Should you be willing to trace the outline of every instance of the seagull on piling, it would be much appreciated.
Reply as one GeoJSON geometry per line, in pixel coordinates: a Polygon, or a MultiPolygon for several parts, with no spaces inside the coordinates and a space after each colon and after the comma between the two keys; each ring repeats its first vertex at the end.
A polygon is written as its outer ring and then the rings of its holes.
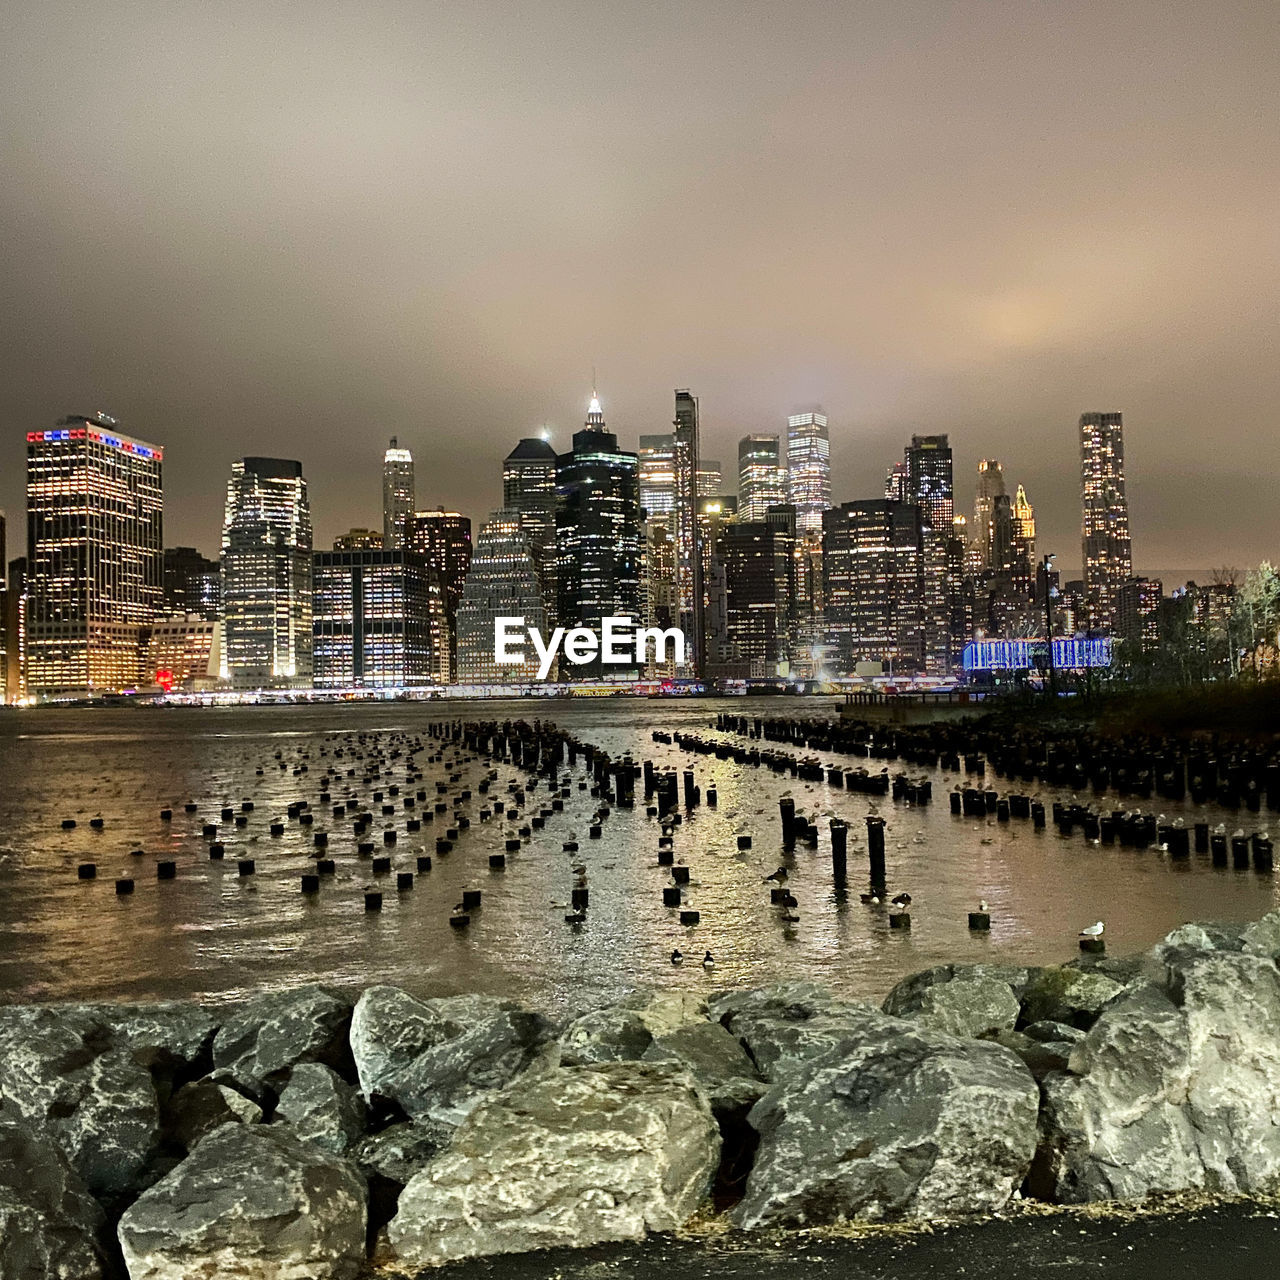
{"type": "Polygon", "coordinates": [[[1079,936],[1083,938],[1094,937],[1101,937],[1105,929],[1105,922],[1099,921],[1092,925],[1081,930],[1079,936]]]}

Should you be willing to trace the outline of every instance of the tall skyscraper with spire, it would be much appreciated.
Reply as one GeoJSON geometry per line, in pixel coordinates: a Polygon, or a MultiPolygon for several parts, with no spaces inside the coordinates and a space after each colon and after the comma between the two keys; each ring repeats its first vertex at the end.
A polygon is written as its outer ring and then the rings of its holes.
{"type": "Polygon", "coordinates": [[[830,467],[830,450],[827,418],[819,405],[790,415],[788,422],[787,449],[787,479],[788,501],[796,507],[797,533],[820,536],[822,529],[822,512],[831,506],[830,467]]]}
{"type": "Polygon", "coordinates": [[[384,455],[383,472],[383,547],[387,550],[396,550],[403,547],[406,523],[415,511],[415,489],[414,466],[412,455],[408,449],[400,448],[396,437],[392,437],[384,455]]]}
{"type": "Polygon", "coordinates": [[[1122,413],[1118,412],[1086,412],[1079,419],[1082,486],[1082,549],[1086,602],[1089,624],[1094,629],[1109,632],[1115,627],[1121,585],[1132,575],[1130,530],[1125,485],[1122,413]]]}
{"type": "MultiPolygon", "coordinates": [[[[642,546],[637,454],[619,449],[616,435],[608,431],[599,398],[593,395],[583,429],[573,435],[571,450],[557,458],[557,506],[556,517],[558,626],[590,628],[598,634],[604,617],[625,616],[641,623],[644,617],[641,583],[642,546]]],[[[601,664],[598,657],[591,662],[566,668],[570,678],[629,678],[636,673],[624,667],[601,664]]]]}

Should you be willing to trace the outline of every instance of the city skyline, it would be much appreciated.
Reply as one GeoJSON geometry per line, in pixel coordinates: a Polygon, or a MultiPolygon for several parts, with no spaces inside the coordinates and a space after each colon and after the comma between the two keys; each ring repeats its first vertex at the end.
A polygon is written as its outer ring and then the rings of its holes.
{"type": "Polygon", "coordinates": [[[290,23],[258,7],[106,4],[16,11],[0,59],[7,139],[0,209],[7,325],[0,382],[0,506],[21,510],[20,437],[74,411],[108,410],[137,435],[168,446],[169,542],[213,551],[221,512],[204,479],[262,448],[305,461],[321,540],[376,520],[364,459],[394,434],[419,459],[420,506],[456,506],[478,523],[497,503],[489,478],[514,441],[550,426],[557,451],[567,449],[594,366],[620,442],[670,428],[670,387],[696,390],[704,455],[731,460],[743,434],[776,432],[795,405],[821,401],[831,417],[834,497],[874,497],[881,468],[913,434],[949,434],[962,476],[982,457],[1002,457],[1036,500],[1039,540],[1071,568],[1078,539],[1071,424],[1094,407],[1126,414],[1137,565],[1166,568],[1193,544],[1207,563],[1253,564],[1274,553],[1266,475],[1280,464],[1280,372],[1268,355],[1278,268],[1274,245],[1274,108],[1268,93],[1277,37],[1271,6],[1233,3],[1212,18],[1195,4],[1034,6],[866,11],[819,2],[735,25],[712,3],[671,14],[628,6],[521,14],[517,38],[498,40],[476,14],[372,4],[355,19],[321,3],[290,23]],[[54,86],[98,75],[112,65],[111,110],[54,86]],[[677,102],[658,90],[675,74],[690,88],[677,102]]]}

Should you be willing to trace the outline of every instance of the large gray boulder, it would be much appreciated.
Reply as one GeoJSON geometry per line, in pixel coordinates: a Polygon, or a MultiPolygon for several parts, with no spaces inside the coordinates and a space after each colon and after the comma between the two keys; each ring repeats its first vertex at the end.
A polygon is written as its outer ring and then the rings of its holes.
{"type": "Polygon", "coordinates": [[[740,1041],[720,1024],[703,1021],[680,1026],[653,1039],[643,1055],[645,1061],[667,1061],[677,1063],[688,1071],[718,1117],[743,1115],[763,1094],[766,1087],[740,1041]]]}
{"type": "Polygon", "coordinates": [[[361,1088],[367,1098],[382,1097],[395,1101],[413,1119],[444,1121],[457,1125],[485,1094],[504,1085],[536,1062],[544,1060],[550,1030],[545,1018],[510,1003],[481,997],[459,997],[421,1002],[392,986],[366,990],[356,1007],[351,1027],[351,1044],[361,1088]]]}
{"type": "Polygon", "coordinates": [[[1261,955],[1280,960],[1280,911],[1274,911],[1247,926],[1240,935],[1242,949],[1249,954],[1261,955]]]}
{"type": "Polygon", "coordinates": [[[1167,953],[1160,979],[1136,984],[1108,1004],[1084,1039],[1072,1047],[1068,1072],[1044,1081],[1043,1140],[1032,1185],[1037,1193],[1065,1202],[1140,1197],[1154,1191],[1200,1188],[1243,1193],[1274,1190],[1280,1179],[1280,972],[1268,957],[1220,951],[1187,951],[1167,953]]]}
{"type": "Polygon", "coordinates": [[[351,1158],[367,1178],[380,1177],[394,1183],[404,1185],[430,1160],[449,1144],[455,1131],[453,1126],[414,1122],[401,1122],[363,1138],[351,1152],[351,1158]]]}
{"type": "Polygon", "coordinates": [[[177,1065],[190,1068],[203,1065],[209,1057],[213,1041],[219,1025],[214,1015],[198,1003],[187,1001],[170,1001],[145,1004],[87,1004],[72,1007],[110,1029],[116,1042],[133,1050],[142,1061],[152,1066],[177,1065]]]}
{"type": "Polygon", "coordinates": [[[947,980],[914,988],[908,994],[895,988],[885,1000],[884,1012],[921,1024],[932,1029],[963,1038],[989,1035],[1002,1030],[1012,1030],[1019,1018],[1020,1004],[1008,982],[980,974],[968,974],[961,971],[947,980]]]}
{"type": "Polygon", "coordinates": [[[1043,968],[1036,972],[1023,994],[1020,1018],[1024,1026],[1050,1020],[1085,1031],[1093,1025],[1105,1004],[1125,990],[1122,983],[1102,973],[1064,966],[1043,968]]]}
{"type": "Polygon", "coordinates": [[[148,1165],[157,1150],[160,1138],[159,1107],[151,1075],[129,1047],[122,1046],[97,1017],[73,1007],[11,1006],[0,1009],[0,1100],[61,1150],[93,1193],[110,1199],[132,1195],[145,1184],[148,1165]]]}
{"type": "Polygon", "coordinates": [[[822,1054],[860,1032],[876,1028],[888,1020],[872,1006],[838,1000],[828,988],[812,983],[796,982],[728,995],[711,1001],[710,1011],[742,1045],[766,1081],[822,1054]]]}
{"type": "Polygon", "coordinates": [[[585,1013],[570,1023],[558,1038],[563,1065],[582,1065],[611,1061],[632,1061],[642,1057],[656,1038],[664,1037],[687,1027],[708,1023],[708,1008],[705,1000],[690,992],[641,991],[631,994],[614,1004],[585,1013]]]}
{"type": "Polygon", "coordinates": [[[747,1228],[950,1216],[999,1210],[1019,1186],[1035,1153],[1038,1089],[1030,1073],[1014,1054],[995,1044],[952,1037],[882,1016],[879,1027],[846,1037],[825,1053],[784,1071],[748,1117],[761,1136],[756,1160],[733,1220],[747,1228]]]}
{"type": "Polygon", "coordinates": [[[5,1280],[102,1280],[107,1275],[105,1241],[106,1216],[60,1150],[8,1109],[0,1111],[0,1276],[5,1280]]]}
{"type": "Polygon", "coordinates": [[[715,1119],[686,1071],[663,1064],[615,1063],[555,1069],[524,1077],[478,1106],[459,1128],[450,1147],[413,1177],[400,1196],[398,1213],[389,1225],[389,1239],[399,1260],[413,1266],[430,1266],[461,1258],[639,1238],[649,1231],[670,1231],[682,1226],[706,1196],[719,1161],[720,1141],[715,1119]]]}
{"type": "Polygon", "coordinates": [[[287,1123],[298,1136],[334,1154],[344,1155],[365,1136],[366,1108],[359,1095],[329,1067],[319,1063],[301,1063],[293,1068],[287,1084],[280,1093],[276,1114],[276,1121],[287,1123]]]}
{"type": "Polygon", "coordinates": [[[190,1280],[194,1277],[216,1277],[220,1280],[352,1280],[361,1267],[365,1252],[366,1192],[363,1180],[351,1164],[300,1139],[282,1126],[226,1124],[207,1136],[180,1165],[133,1203],[120,1221],[118,1235],[131,1280],[190,1280]]]}
{"type": "Polygon", "coordinates": [[[321,1062],[340,1071],[349,1070],[350,1062],[347,1034],[351,1019],[351,1006],[345,999],[321,986],[313,985],[261,994],[230,1015],[219,1029],[213,1043],[214,1066],[231,1072],[239,1080],[272,1082],[300,1062],[321,1062]]]}
{"type": "Polygon", "coordinates": [[[171,1098],[166,1114],[166,1130],[171,1139],[188,1151],[209,1133],[227,1123],[255,1124],[263,1120],[263,1110],[258,1104],[230,1085],[206,1078],[183,1085],[171,1098]]]}

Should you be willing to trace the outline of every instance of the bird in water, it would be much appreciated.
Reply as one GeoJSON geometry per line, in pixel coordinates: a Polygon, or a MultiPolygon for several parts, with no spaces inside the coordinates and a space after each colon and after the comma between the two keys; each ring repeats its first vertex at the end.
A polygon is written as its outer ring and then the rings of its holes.
{"type": "Polygon", "coordinates": [[[707,950],[702,961],[702,966],[709,969],[716,964],[711,952],[707,950]]]}
{"type": "Polygon", "coordinates": [[[671,963],[674,965],[680,965],[683,961],[683,956],[679,949],[674,949],[671,954],[671,963]]]}
{"type": "Polygon", "coordinates": [[[910,905],[912,901],[912,896],[908,893],[904,892],[896,895],[891,899],[891,904],[897,907],[904,908],[910,905]]]}
{"type": "Polygon", "coordinates": [[[873,892],[865,892],[860,894],[860,900],[864,903],[872,905],[881,905],[881,897],[877,894],[873,892]]]}
{"type": "Polygon", "coordinates": [[[1098,921],[1094,925],[1086,927],[1080,931],[1080,937],[1085,938],[1091,937],[1095,938],[1103,936],[1105,928],[1104,922],[1098,921]]]}

